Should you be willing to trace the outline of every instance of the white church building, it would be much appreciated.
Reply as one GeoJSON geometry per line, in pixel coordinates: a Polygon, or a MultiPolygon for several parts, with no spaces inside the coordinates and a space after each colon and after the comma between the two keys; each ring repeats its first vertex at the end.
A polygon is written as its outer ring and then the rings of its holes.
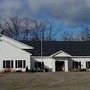
{"type": "Polygon", "coordinates": [[[67,72],[73,70],[88,70],[89,72],[90,66],[90,42],[71,41],[43,41],[42,50],[42,57],[41,54],[41,42],[37,41],[19,41],[14,40],[6,36],[2,35],[0,35],[0,71],[5,71],[3,70],[10,69],[12,71],[16,71],[18,70],[25,71],[28,66],[29,71],[30,70],[36,70],[47,69],[53,72],[59,71],[63,71],[67,72]]]}

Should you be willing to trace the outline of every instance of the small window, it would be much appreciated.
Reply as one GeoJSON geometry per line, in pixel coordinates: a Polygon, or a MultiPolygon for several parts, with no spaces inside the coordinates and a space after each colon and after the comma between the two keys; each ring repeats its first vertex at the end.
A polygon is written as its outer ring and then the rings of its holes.
{"type": "Polygon", "coordinates": [[[6,61],[6,68],[10,68],[10,61],[6,61]]]}
{"type": "Polygon", "coordinates": [[[4,60],[3,63],[3,68],[13,68],[13,60],[4,60]]]}
{"type": "Polygon", "coordinates": [[[18,60],[18,68],[22,68],[22,60],[18,60]]]}
{"type": "Polygon", "coordinates": [[[26,66],[26,61],[24,60],[16,60],[15,63],[15,67],[18,68],[25,68],[26,66]]]}
{"type": "Polygon", "coordinates": [[[27,67],[26,66],[26,63],[24,59],[23,61],[23,68],[27,67]]]}
{"type": "Polygon", "coordinates": [[[88,62],[90,61],[86,62],[86,68],[90,68],[90,62],[88,62]]]}
{"type": "Polygon", "coordinates": [[[81,67],[81,62],[78,62],[74,61],[72,62],[73,66],[72,68],[76,69],[80,69],[81,67]]]}
{"type": "Polygon", "coordinates": [[[41,68],[41,62],[38,62],[38,68],[41,68]]]}
{"type": "Polygon", "coordinates": [[[44,62],[42,62],[42,69],[44,69],[44,62]]]}
{"type": "Polygon", "coordinates": [[[44,69],[44,62],[35,62],[35,66],[36,70],[38,68],[42,69],[40,68],[44,69]]]}
{"type": "Polygon", "coordinates": [[[35,63],[35,67],[37,70],[38,66],[38,63],[36,61],[35,63]]]}

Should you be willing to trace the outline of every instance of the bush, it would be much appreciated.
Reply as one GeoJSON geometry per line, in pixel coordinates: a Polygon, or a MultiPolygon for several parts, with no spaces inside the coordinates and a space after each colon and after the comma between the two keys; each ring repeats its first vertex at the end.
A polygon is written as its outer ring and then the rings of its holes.
{"type": "Polygon", "coordinates": [[[26,72],[28,72],[28,65],[26,68],[26,72]]]}
{"type": "Polygon", "coordinates": [[[48,72],[51,71],[47,68],[43,69],[46,71],[44,72],[48,72]]]}
{"type": "Polygon", "coordinates": [[[42,72],[44,71],[40,69],[36,70],[33,69],[29,71],[33,72],[31,73],[38,72],[42,72]]]}
{"type": "Polygon", "coordinates": [[[16,70],[16,72],[22,72],[22,70],[16,70]]]}
{"type": "Polygon", "coordinates": [[[5,70],[4,68],[4,72],[11,72],[11,69],[10,68],[6,68],[5,70]]]}
{"type": "Polygon", "coordinates": [[[82,69],[79,71],[86,71],[86,69],[82,69]]]}
{"type": "Polygon", "coordinates": [[[33,69],[31,70],[29,71],[33,73],[37,71],[33,69]]]}
{"type": "Polygon", "coordinates": [[[31,72],[31,70],[29,69],[27,70],[25,71],[27,72],[31,72]]]}

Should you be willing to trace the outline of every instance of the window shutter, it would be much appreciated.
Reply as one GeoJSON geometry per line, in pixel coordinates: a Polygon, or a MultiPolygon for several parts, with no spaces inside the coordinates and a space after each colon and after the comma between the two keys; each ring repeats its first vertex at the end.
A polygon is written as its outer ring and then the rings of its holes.
{"type": "Polygon", "coordinates": [[[35,67],[37,70],[38,65],[37,61],[36,63],[35,61],[35,67]]]}
{"type": "Polygon", "coordinates": [[[11,60],[11,68],[13,68],[13,60],[11,60]]]}
{"type": "Polygon", "coordinates": [[[17,59],[15,62],[15,68],[17,68],[17,59]]]}
{"type": "Polygon", "coordinates": [[[44,69],[44,62],[42,62],[42,69],[44,69]]]}
{"type": "Polygon", "coordinates": [[[26,66],[26,62],[27,61],[23,60],[23,68],[27,67],[26,66]]]}
{"type": "Polygon", "coordinates": [[[3,61],[3,68],[5,68],[5,61],[3,61]]]}

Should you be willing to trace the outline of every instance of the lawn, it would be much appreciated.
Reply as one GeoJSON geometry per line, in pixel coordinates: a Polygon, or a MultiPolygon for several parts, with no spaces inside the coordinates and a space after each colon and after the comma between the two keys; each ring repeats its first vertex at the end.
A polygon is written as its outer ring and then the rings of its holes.
{"type": "Polygon", "coordinates": [[[0,74],[0,90],[90,90],[90,72],[70,72],[66,73],[62,72],[56,72],[54,73],[10,73],[0,74]]]}

